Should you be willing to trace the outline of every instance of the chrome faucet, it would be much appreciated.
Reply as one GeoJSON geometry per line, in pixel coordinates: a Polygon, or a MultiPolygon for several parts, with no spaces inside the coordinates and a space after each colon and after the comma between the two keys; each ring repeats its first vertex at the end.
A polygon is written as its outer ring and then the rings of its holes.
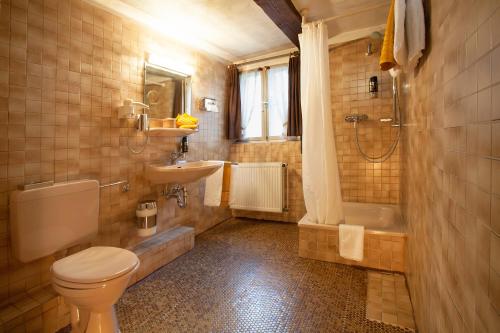
{"type": "Polygon", "coordinates": [[[170,156],[171,164],[177,164],[177,160],[182,157],[182,159],[185,159],[185,153],[189,152],[188,151],[188,140],[187,136],[184,136],[181,141],[180,148],[180,149],[181,150],[172,152],[170,156]]]}
{"type": "Polygon", "coordinates": [[[170,160],[172,165],[177,163],[177,160],[180,158],[184,159],[185,155],[185,153],[181,151],[175,151],[170,154],[170,160]]]}

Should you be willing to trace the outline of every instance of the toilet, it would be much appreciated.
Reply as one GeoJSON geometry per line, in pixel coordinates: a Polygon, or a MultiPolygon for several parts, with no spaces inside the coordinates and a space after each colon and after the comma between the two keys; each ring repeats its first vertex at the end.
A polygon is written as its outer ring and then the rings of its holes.
{"type": "Polygon", "coordinates": [[[123,293],[128,284],[131,276],[139,266],[139,260],[133,252],[115,247],[92,247],[57,261],[51,266],[52,284],[57,293],[63,296],[71,307],[71,319],[73,332],[119,332],[118,326],[114,309],[114,305],[123,293]]]}
{"type": "MultiPolygon", "coordinates": [[[[29,262],[67,248],[90,241],[97,235],[99,207],[99,183],[94,180],[84,180],[15,191],[10,196],[11,234],[13,254],[20,261],[29,262]]],[[[116,317],[114,306],[125,290],[131,277],[140,265],[139,258],[132,252],[122,248],[103,246],[95,246],[70,255],[54,262],[51,268],[51,280],[53,288],[63,297],[71,309],[72,333],[120,333],[119,326],[116,317]]]]}

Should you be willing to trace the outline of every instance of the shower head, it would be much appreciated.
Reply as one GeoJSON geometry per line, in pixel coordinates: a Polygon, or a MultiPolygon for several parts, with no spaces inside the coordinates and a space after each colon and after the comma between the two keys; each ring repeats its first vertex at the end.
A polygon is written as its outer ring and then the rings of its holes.
{"type": "Polygon", "coordinates": [[[371,33],[369,37],[373,40],[375,41],[378,40],[382,39],[382,34],[380,32],[376,31],[375,31],[371,33]]]}
{"type": "Polygon", "coordinates": [[[374,47],[373,43],[377,44],[379,40],[383,39],[382,38],[382,34],[376,30],[369,35],[370,40],[368,43],[367,47],[367,51],[364,55],[369,56],[373,54],[375,50],[374,51],[374,47]]]}

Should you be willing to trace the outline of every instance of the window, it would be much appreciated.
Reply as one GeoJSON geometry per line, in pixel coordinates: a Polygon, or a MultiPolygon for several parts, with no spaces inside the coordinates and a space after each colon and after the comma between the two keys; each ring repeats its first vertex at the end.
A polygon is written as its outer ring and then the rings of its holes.
{"type": "Polygon", "coordinates": [[[248,140],[255,140],[276,139],[286,137],[288,117],[288,66],[285,65],[244,72],[240,74],[241,115],[242,137],[248,140]]]}

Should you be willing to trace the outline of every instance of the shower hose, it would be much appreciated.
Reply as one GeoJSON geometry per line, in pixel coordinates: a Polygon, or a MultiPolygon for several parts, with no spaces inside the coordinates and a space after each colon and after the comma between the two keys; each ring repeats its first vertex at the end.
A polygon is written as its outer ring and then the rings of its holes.
{"type": "Polygon", "coordinates": [[[355,136],[355,142],[358,150],[362,157],[369,162],[374,163],[381,163],[387,160],[394,152],[396,148],[400,138],[401,130],[401,116],[399,104],[399,96],[397,82],[397,78],[393,78],[393,113],[395,116],[397,112],[397,124],[393,124],[392,126],[397,128],[397,135],[395,140],[391,144],[388,150],[382,154],[378,156],[371,156],[364,152],[361,147],[359,140],[358,126],[356,121],[354,122],[355,136]]]}

